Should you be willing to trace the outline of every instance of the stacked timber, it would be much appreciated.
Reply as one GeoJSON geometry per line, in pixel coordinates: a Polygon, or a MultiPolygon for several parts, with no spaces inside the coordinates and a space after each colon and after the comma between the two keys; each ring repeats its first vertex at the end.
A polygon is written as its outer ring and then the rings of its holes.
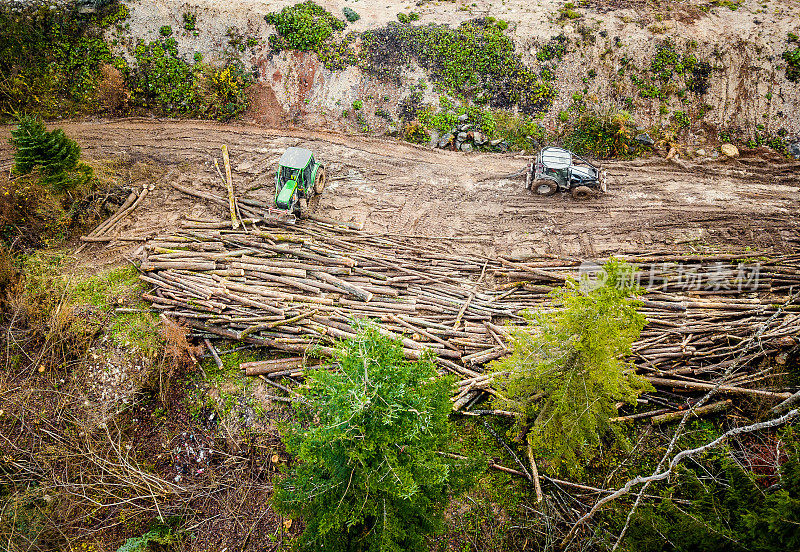
{"type": "MultiPolygon", "coordinates": [[[[444,372],[462,377],[455,390],[454,408],[467,409],[492,389],[492,375],[483,375],[485,364],[509,354],[510,327],[524,324],[523,311],[553,309],[548,293],[587,270],[587,265],[576,260],[535,259],[524,262],[461,252],[459,238],[427,238],[397,234],[371,234],[320,216],[294,225],[271,226],[258,218],[259,202],[240,198],[241,227],[233,230],[230,221],[186,219],[179,231],[151,239],[144,246],[140,265],[141,279],[152,287],[144,296],[156,310],[191,327],[195,338],[238,340],[294,356],[243,368],[266,379],[301,375],[308,352],[330,355],[334,341],[356,335],[359,319],[372,319],[382,334],[401,340],[406,357],[416,360],[429,352],[444,372]]],[[[800,287],[800,255],[767,256],[762,253],[680,256],[651,253],[621,258],[638,266],[637,281],[643,288],[640,310],[649,321],[633,349],[632,362],[660,391],[644,398],[659,406],[659,415],[689,404],[692,394],[703,393],[724,373],[727,378],[721,394],[783,400],[792,394],[783,389],[771,389],[765,382],[779,381],[787,352],[800,343],[800,309],[789,300],[800,287]],[[767,366],[759,364],[766,356],[778,359],[767,366]]],[[[225,207],[229,201],[211,194],[182,187],[183,191],[225,207]]]]}

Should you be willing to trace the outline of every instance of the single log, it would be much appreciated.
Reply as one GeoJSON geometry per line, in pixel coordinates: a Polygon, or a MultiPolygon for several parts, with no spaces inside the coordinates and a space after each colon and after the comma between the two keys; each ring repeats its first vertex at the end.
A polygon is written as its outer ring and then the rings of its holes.
{"type": "Polygon", "coordinates": [[[270,312],[274,314],[284,316],[285,314],[285,310],[269,304],[260,301],[256,301],[240,295],[232,293],[226,289],[221,291],[220,296],[228,298],[241,304],[270,312]]]}
{"type": "Polygon", "coordinates": [[[317,279],[341,289],[348,294],[358,298],[368,303],[373,297],[372,293],[352,284],[327,273],[318,271],[311,271],[310,275],[317,279]]]}
{"type": "Polygon", "coordinates": [[[222,144],[222,148],[223,161],[225,170],[227,193],[228,191],[228,200],[232,226],[234,230],[239,228],[239,222],[236,215],[235,199],[232,182],[231,169],[228,149],[226,144],[222,144]]]}
{"type": "Polygon", "coordinates": [[[239,368],[244,371],[247,376],[265,375],[287,370],[293,370],[302,367],[304,362],[304,357],[288,357],[290,358],[273,359],[269,360],[241,363],[239,368]]]}
{"type": "MultiPolygon", "coordinates": [[[[691,417],[698,417],[714,413],[726,411],[732,404],[732,400],[726,399],[727,400],[717,402],[696,408],[692,412],[691,417]]],[[[652,417],[651,421],[654,425],[658,425],[682,419],[687,411],[683,410],[684,411],[670,412],[658,415],[652,417]]]]}
{"type": "Polygon", "coordinates": [[[756,389],[752,389],[722,385],[718,386],[710,383],[692,382],[667,379],[649,376],[644,376],[648,381],[654,385],[683,389],[689,390],[708,391],[715,389],[721,394],[746,395],[767,398],[777,400],[785,400],[792,396],[792,393],[778,392],[773,392],[756,389]]]}
{"type": "Polygon", "coordinates": [[[217,270],[216,262],[212,261],[160,261],[148,262],[150,261],[141,263],[140,270],[147,271],[173,269],[195,271],[200,271],[217,270]]]}
{"type": "Polygon", "coordinates": [[[224,370],[224,365],[215,347],[208,338],[204,338],[204,343],[207,349],[213,358],[219,370],[224,370]]]}
{"type": "Polygon", "coordinates": [[[644,418],[648,418],[662,414],[672,412],[672,409],[668,408],[663,408],[652,411],[634,414],[625,416],[610,418],[608,422],[625,422],[632,421],[644,418]]]}
{"type": "Polygon", "coordinates": [[[800,401],[800,391],[798,391],[771,409],[772,414],[782,414],[792,408],[796,404],[800,401]]]}

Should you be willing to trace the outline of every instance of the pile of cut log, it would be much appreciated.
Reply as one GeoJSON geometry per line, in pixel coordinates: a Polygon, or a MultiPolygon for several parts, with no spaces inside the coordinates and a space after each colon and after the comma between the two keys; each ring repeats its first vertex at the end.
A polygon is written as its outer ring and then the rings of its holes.
{"type": "MultiPolygon", "coordinates": [[[[461,379],[454,392],[454,410],[467,410],[492,390],[492,376],[484,373],[484,365],[509,353],[510,325],[524,324],[523,311],[552,308],[548,293],[588,268],[578,260],[543,259],[520,262],[501,257],[457,253],[459,238],[429,238],[396,234],[371,234],[320,216],[294,226],[270,227],[257,220],[258,203],[241,201],[242,226],[233,231],[230,221],[186,219],[180,231],[150,239],[142,249],[141,279],[153,287],[143,296],[160,312],[191,326],[194,338],[242,341],[292,355],[244,367],[247,373],[269,379],[287,376],[302,377],[305,355],[313,349],[328,356],[335,340],[356,335],[356,320],[370,317],[384,334],[401,340],[407,358],[419,359],[427,349],[433,353],[443,373],[456,373],[461,379]]],[[[638,280],[645,289],[640,310],[649,321],[630,359],[658,390],[642,399],[659,407],[651,416],[667,414],[690,404],[693,396],[707,391],[722,374],[737,368],[717,392],[734,397],[749,397],[780,401],[792,395],[787,390],[769,387],[780,380],[790,351],[800,343],[800,308],[788,300],[800,285],[800,255],[769,256],[743,253],[731,255],[683,256],[653,254],[622,257],[639,267],[638,280]]],[[[223,206],[229,202],[206,192],[183,190],[223,206]]]]}

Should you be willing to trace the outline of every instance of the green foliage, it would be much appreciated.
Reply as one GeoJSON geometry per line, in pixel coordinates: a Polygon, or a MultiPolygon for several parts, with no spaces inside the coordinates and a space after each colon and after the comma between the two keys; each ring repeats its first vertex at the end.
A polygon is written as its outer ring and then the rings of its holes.
{"type": "MultiPolygon", "coordinates": [[[[665,100],[672,93],[676,93],[679,97],[683,97],[684,88],[699,95],[707,94],[710,85],[710,79],[713,69],[708,62],[698,60],[696,56],[689,51],[681,55],[670,40],[666,40],[657,46],[647,72],[640,74],[631,74],[630,79],[639,90],[639,96],[648,99],[658,99],[665,100]]],[[[686,49],[691,50],[691,46],[686,49]]]]}
{"type": "Polygon", "coordinates": [[[168,25],[163,25],[165,26],[160,27],[159,32],[160,35],[165,38],[171,36],[173,32],[172,28],[168,25]]]}
{"type": "Polygon", "coordinates": [[[676,127],[680,129],[688,128],[690,125],[690,120],[688,116],[685,112],[681,111],[674,111],[672,117],[673,115],[673,121],[676,127]]]}
{"type": "Polygon", "coordinates": [[[405,359],[401,343],[382,337],[373,325],[364,325],[357,336],[338,344],[335,357],[339,367],[337,371],[315,370],[308,374],[307,385],[299,389],[305,400],[298,413],[299,421],[284,428],[282,432],[287,450],[298,458],[290,473],[276,488],[272,504],[284,515],[303,517],[307,527],[296,543],[298,550],[355,551],[394,551],[427,549],[426,536],[442,527],[444,509],[450,496],[464,488],[469,482],[467,466],[437,454],[453,439],[449,422],[451,378],[437,378],[435,366],[428,357],[414,363],[405,359]]]}
{"type": "Polygon", "coordinates": [[[579,116],[567,129],[563,138],[565,146],[582,155],[592,155],[600,158],[630,156],[635,155],[638,151],[639,146],[633,139],[637,130],[630,114],[625,111],[590,111],[579,116]]]}
{"type": "Polygon", "coordinates": [[[535,119],[526,115],[516,114],[505,111],[494,111],[495,130],[494,135],[506,141],[513,149],[520,150],[531,150],[545,145],[548,140],[547,130],[535,119]]]}
{"type": "Polygon", "coordinates": [[[157,525],[157,526],[141,536],[129,538],[121,547],[117,549],[117,552],[145,552],[148,548],[150,543],[160,544],[165,546],[178,544],[178,539],[169,526],[165,525],[157,525]]]}
{"type": "MultiPolygon", "coordinates": [[[[641,508],[634,519],[625,543],[627,549],[633,552],[675,552],[685,550],[728,550],[732,552],[762,552],[800,550],[800,533],[796,530],[800,521],[800,460],[796,438],[791,429],[785,431],[783,439],[788,458],[780,465],[780,486],[769,487],[772,477],[762,477],[744,469],[726,453],[712,453],[681,469],[671,486],[663,491],[670,498],[641,508]],[[678,505],[674,499],[690,500],[688,505],[678,505]],[[716,484],[710,485],[703,481],[712,476],[716,484]],[[662,539],[664,534],[669,534],[669,540],[662,539]]],[[[769,452],[775,454],[774,444],[769,452]]]]}
{"type": "Polygon", "coordinates": [[[360,15],[356,11],[349,7],[344,7],[342,10],[346,20],[351,23],[360,20],[360,15]]]}
{"type": "Polygon", "coordinates": [[[341,41],[333,40],[333,34],[345,28],[345,22],[337,18],[313,1],[308,1],[284,8],[281,12],[275,12],[265,15],[265,20],[276,27],[278,34],[269,37],[269,43],[274,50],[291,49],[303,51],[314,51],[328,70],[339,70],[357,62],[355,53],[351,47],[356,37],[351,33],[341,41]]]}
{"type": "Polygon", "coordinates": [[[317,51],[328,38],[336,31],[340,31],[344,28],[345,23],[311,0],[286,7],[280,12],[273,12],[265,15],[265,21],[275,26],[278,34],[269,37],[270,44],[275,50],[286,49],[291,49],[303,51],[317,51]]]}
{"type": "Polygon", "coordinates": [[[568,20],[572,20],[580,18],[581,14],[575,10],[575,4],[571,2],[566,2],[563,7],[559,9],[558,16],[558,21],[568,20]]]}
{"type": "Polygon", "coordinates": [[[38,169],[41,177],[41,182],[46,185],[55,193],[61,193],[74,188],[92,177],[92,168],[82,163],[79,165],[80,149],[76,142],[67,137],[62,129],[56,129],[50,132],[46,131],[43,123],[34,117],[23,116],[15,129],[11,131],[12,137],[11,142],[16,147],[14,172],[23,175],[38,169]]]}
{"type": "Polygon", "coordinates": [[[612,260],[605,264],[598,286],[573,281],[551,294],[558,311],[527,314],[528,326],[513,329],[512,354],[493,364],[500,395],[496,402],[498,407],[517,411],[523,415],[522,426],[529,426],[528,441],[539,456],[547,458],[555,469],[570,473],[580,472],[580,459],[591,458],[601,444],[601,438],[612,431],[608,419],[617,415],[616,402],[634,403],[639,393],[652,387],[642,378],[635,375],[631,366],[620,360],[630,354],[632,344],[638,337],[646,321],[630,297],[639,291],[632,279],[633,268],[625,263],[612,260]]]}
{"type": "Polygon", "coordinates": [[[397,20],[404,24],[409,24],[412,22],[419,20],[419,14],[413,11],[407,14],[403,13],[397,13],[397,20]]]}
{"type": "MultiPolygon", "coordinates": [[[[745,142],[746,147],[753,149],[763,146],[767,146],[779,153],[783,155],[789,155],[786,141],[784,140],[785,134],[780,132],[780,129],[777,133],[773,134],[766,132],[763,125],[758,125],[756,130],[745,142]]],[[[728,141],[730,141],[730,137],[728,137],[728,141]]]]}
{"type": "Polygon", "coordinates": [[[742,4],[743,0],[712,0],[711,5],[715,7],[726,7],[732,11],[737,11],[742,4]]]}
{"type": "MultiPolygon", "coordinates": [[[[139,297],[146,287],[138,278],[138,272],[131,265],[103,271],[85,278],[70,279],[63,297],[66,310],[76,314],[81,312],[88,307],[94,307],[108,317],[104,329],[116,345],[129,348],[135,346],[139,353],[148,358],[154,358],[159,352],[163,344],[157,315],[147,312],[148,305],[139,297]],[[120,303],[142,308],[144,312],[114,312],[120,303]]],[[[91,335],[94,330],[84,317],[74,316],[68,320],[68,328],[71,333],[77,335],[91,335]]]]}
{"type": "Polygon", "coordinates": [[[362,109],[363,107],[363,101],[361,100],[357,100],[352,103],[352,108],[357,111],[362,109]]]}
{"type": "Polygon", "coordinates": [[[800,80],[800,48],[795,48],[797,49],[784,51],[782,54],[782,59],[787,62],[786,69],[786,78],[792,82],[796,82],[800,80]]]}
{"type": "Polygon", "coordinates": [[[551,38],[547,44],[540,49],[536,56],[538,60],[542,62],[556,59],[561,60],[566,51],[568,40],[563,34],[551,38]]]}
{"type": "Polygon", "coordinates": [[[158,41],[147,44],[141,42],[136,46],[134,54],[138,65],[131,75],[135,103],[171,116],[186,116],[216,119],[226,121],[243,113],[248,106],[247,89],[252,83],[252,75],[246,72],[240,64],[232,62],[221,68],[199,63],[189,64],[179,56],[175,39],[170,37],[164,41],[158,41]]]}
{"type": "Polygon", "coordinates": [[[421,144],[426,142],[431,138],[422,122],[416,121],[411,121],[403,126],[401,134],[402,138],[408,142],[421,144]]]}
{"type": "Polygon", "coordinates": [[[81,112],[92,112],[96,95],[101,63],[112,61],[112,54],[103,39],[103,29],[127,17],[127,9],[116,1],[101,6],[95,14],[82,14],[74,3],[54,8],[36,3],[19,6],[14,3],[0,3],[0,76],[0,117],[7,117],[18,112],[39,114],[44,117],[67,116],[81,112]]]}
{"type": "Polygon", "coordinates": [[[536,74],[522,63],[515,51],[513,42],[496,23],[485,18],[465,22],[455,29],[437,25],[415,26],[392,23],[384,28],[362,34],[363,46],[363,68],[383,78],[399,78],[400,68],[414,61],[428,71],[434,81],[447,91],[455,95],[473,94],[485,98],[491,107],[509,108],[518,107],[524,114],[538,112],[550,105],[556,93],[552,86],[539,80],[536,74]]]}
{"type": "Polygon", "coordinates": [[[183,13],[183,25],[184,29],[188,31],[192,31],[196,29],[196,15],[189,12],[183,13]]]}

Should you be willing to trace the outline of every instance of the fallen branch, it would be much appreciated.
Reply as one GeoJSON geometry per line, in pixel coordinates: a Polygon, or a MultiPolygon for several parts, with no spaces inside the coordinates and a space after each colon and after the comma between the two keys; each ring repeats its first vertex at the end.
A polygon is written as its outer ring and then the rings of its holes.
{"type": "MultiPolygon", "coordinates": [[[[727,400],[721,401],[693,409],[691,413],[690,417],[699,417],[705,415],[722,412],[730,408],[732,404],[732,400],[728,399],[727,400]]],[[[676,411],[654,416],[651,419],[652,424],[657,425],[679,420],[685,415],[685,411],[676,411]]]]}
{"type": "Polygon", "coordinates": [[[580,527],[592,518],[603,505],[628,493],[633,486],[662,480],[667,478],[681,461],[692,456],[703,453],[717,446],[732,436],[771,428],[784,424],[798,416],[800,410],[794,409],[779,418],[736,428],[728,431],[716,439],[699,447],[681,451],[673,457],[666,469],[645,477],[639,476],[630,480],[626,484],[609,495],[601,499],[583,516],[575,523],[561,543],[561,548],[565,549],[567,545],[580,527]]]}

